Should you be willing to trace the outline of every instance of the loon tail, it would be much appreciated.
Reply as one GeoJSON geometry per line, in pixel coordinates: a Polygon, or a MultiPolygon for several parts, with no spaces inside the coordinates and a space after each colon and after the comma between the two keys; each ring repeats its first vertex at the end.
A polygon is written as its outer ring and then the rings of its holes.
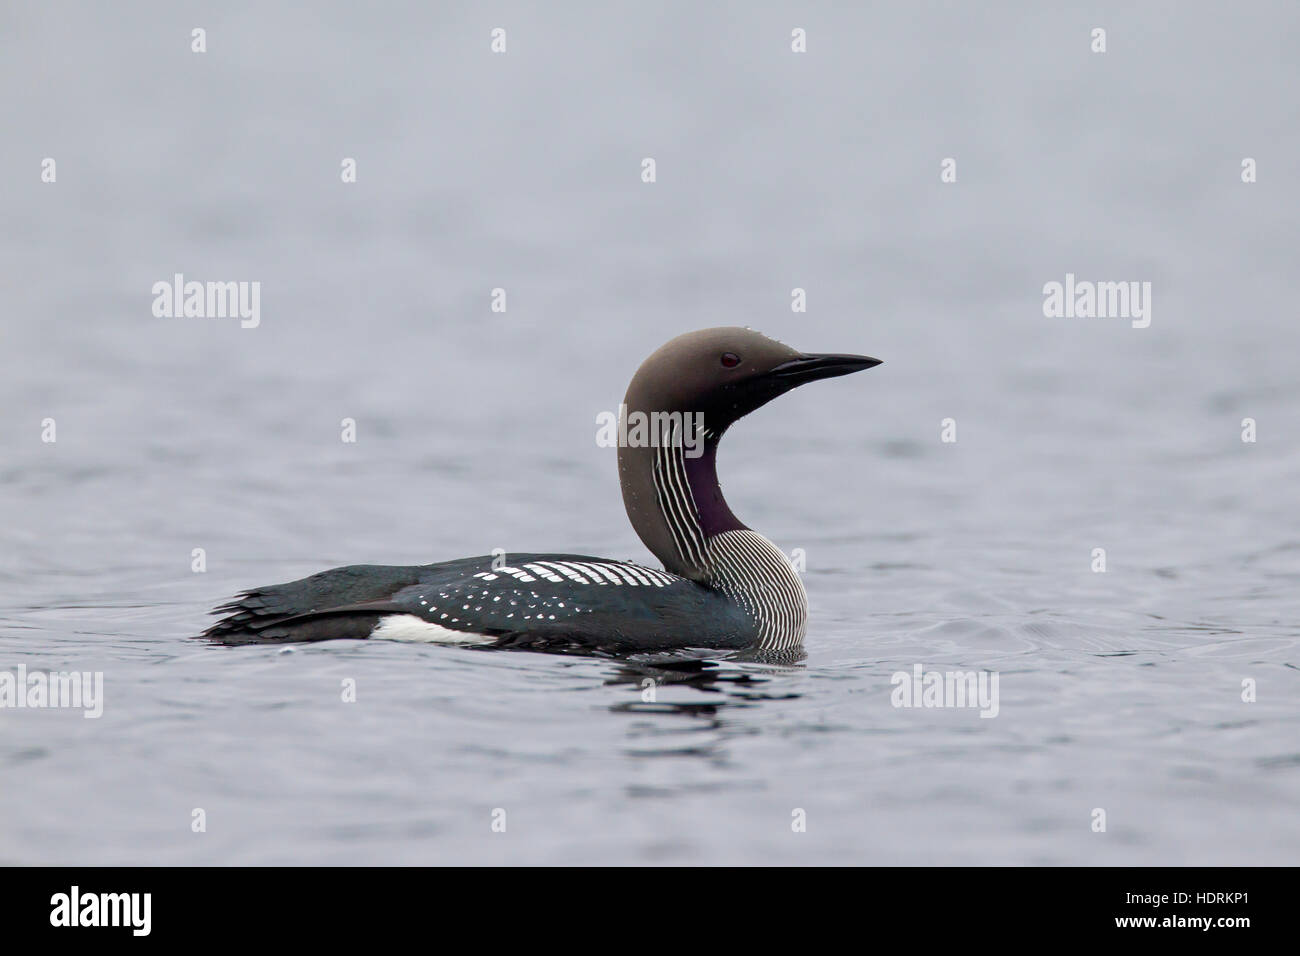
{"type": "Polygon", "coordinates": [[[384,615],[404,612],[405,608],[390,601],[395,593],[417,581],[422,568],[359,565],[332,569],[297,581],[246,590],[211,612],[224,616],[198,637],[220,644],[233,645],[300,642],[367,637],[384,615]]]}

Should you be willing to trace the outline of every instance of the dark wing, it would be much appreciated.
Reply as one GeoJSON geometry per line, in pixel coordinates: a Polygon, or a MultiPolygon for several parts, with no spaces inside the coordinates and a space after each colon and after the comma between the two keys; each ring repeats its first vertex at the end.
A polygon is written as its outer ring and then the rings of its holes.
{"type": "Polygon", "coordinates": [[[689,648],[744,648],[754,641],[754,626],[739,606],[719,592],[670,573],[630,563],[576,555],[510,555],[511,565],[476,572],[462,587],[441,589],[434,595],[421,586],[405,591],[403,597],[414,597],[431,622],[462,628],[468,614],[474,631],[495,637],[494,648],[619,654],[653,652],[689,648]],[[436,600],[439,604],[429,614],[425,607],[436,600]]]}

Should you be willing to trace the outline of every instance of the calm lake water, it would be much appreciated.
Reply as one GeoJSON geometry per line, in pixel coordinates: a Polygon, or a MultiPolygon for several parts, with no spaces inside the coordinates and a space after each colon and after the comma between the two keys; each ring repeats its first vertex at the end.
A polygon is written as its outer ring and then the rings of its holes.
{"type": "Polygon", "coordinates": [[[645,7],[495,5],[493,9],[327,5],[308,15],[238,3],[207,11],[159,3],[11,5],[0,17],[0,212],[0,670],[103,672],[103,717],[61,709],[0,709],[0,862],[23,864],[503,863],[1288,864],[1300,859],[1300,316],[1300,75],[1295,4],[1149,5],[1069,12],[980,5],[645,7]],[[740,423],[723,445],[719,470],[734,511],[789,552],[802,548],[812,617],[803,664],[781,667],[723,660],[663,671],[614,661],[356,641],[228,650],[193,641],[211,607],[236,591],[348,563],[417,564],[492,551],[554,550],[651,561],[622,514],[613,450],[595,445],[596,415],[615,408],[644,355],[682,330],[747,324],[806,350],[872,353],[880,369],[803,388],[740,423]],[[155,317],[151,286],[173,277],[261,282],[260,321],[155,317]],[[915,667],[998,673],[999,711],[894,708],[891,676],[915,667]],[[1045,318],[1043,284],[1079,280],[1151,282],[1149,328],[1122,318],[1045,318]],[[190,52],[192,28],[206,29],[207,53],[190,52]],[[1107,29],[1107,52],[1090,51],[1092,28],[1107,29]],[[807,53],[791,53],[792,29],[807,30],[807,53]],[[506,53],[490,52],[492,28],[506,29],[506,53]]]}

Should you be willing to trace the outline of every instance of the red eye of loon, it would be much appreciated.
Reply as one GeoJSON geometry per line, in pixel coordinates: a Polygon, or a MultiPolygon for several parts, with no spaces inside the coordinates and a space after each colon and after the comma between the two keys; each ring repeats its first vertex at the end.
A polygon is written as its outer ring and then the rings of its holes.
{"type": "Polygon", "coordinates": [[[728,352],[721,355],[721,364],[727,368],[733,368],[739,365],[741,360],[739,356],[733,353],[728,352]]]}

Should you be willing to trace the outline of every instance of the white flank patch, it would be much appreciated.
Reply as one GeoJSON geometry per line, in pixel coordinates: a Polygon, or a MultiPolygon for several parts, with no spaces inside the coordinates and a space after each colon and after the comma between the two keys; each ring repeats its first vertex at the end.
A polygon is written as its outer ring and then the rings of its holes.
{"type": "Polygon", "coordinates": [[[491,643],[494,638],[478,633],[450,629],[409,614],[397,614],[383,617],[370,634],[370,638],[409,642],[467,645],[491,643]]]}

